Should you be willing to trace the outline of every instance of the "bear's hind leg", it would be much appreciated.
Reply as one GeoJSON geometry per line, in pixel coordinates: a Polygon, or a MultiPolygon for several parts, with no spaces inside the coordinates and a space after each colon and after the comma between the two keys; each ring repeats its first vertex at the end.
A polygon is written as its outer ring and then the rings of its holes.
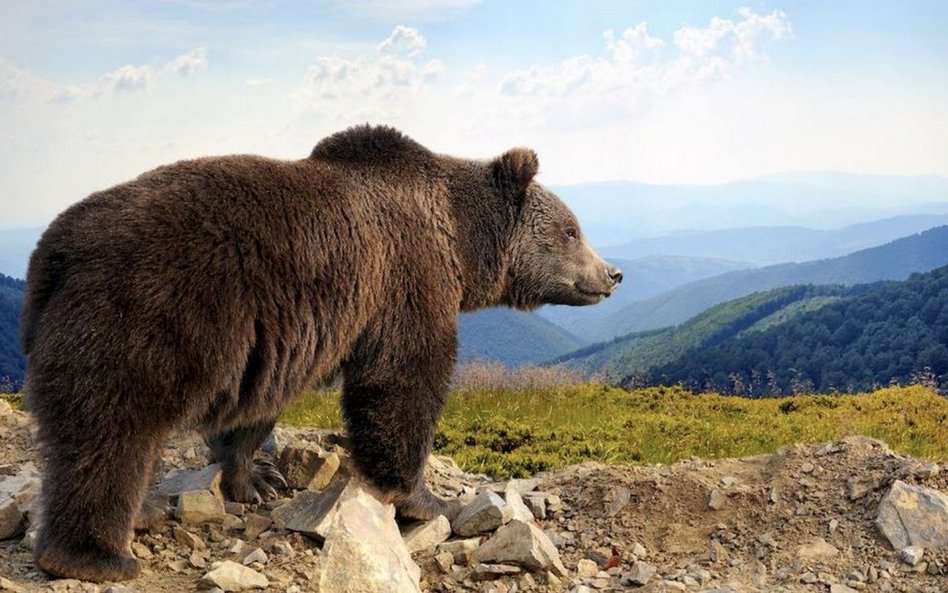
{"type": "Polygon", "coordinates": [[[100,582],[133,579],[139,574],[138,561],[132,556],[129,548],[134,520],[139,509],[163,440],[164,434],[142,430],[130,430],[119,433],[115,430],[83,430],[81,421],[73,418],[52,422],[40,414],[41,435],[46,462],[42,491],[43,508],[40,531],[35,550],[36,565],[51,575],[100,582]]]}
{"type": "Polygon", "coordinates": [[[278,494],[277,489],[285,489],[288,485],[270,458],[254,459],[254,455],[273,430],[276,420],[274,419],[240,427],[205,437],[207,443],[211,450],[209,461],[212,463],[221,462],[223,467],[222,487],[226,497],[237,502],[254,503],[277,498],[278,494]]]}

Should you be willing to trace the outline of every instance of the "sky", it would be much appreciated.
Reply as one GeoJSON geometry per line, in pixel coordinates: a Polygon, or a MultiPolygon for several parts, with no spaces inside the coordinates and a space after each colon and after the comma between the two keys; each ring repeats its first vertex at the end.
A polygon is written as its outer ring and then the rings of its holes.
{"type": "Polygon", "coordinates": [[[437,152],[484,159],[517,145],[531,146],[540,156],[542,182],[553,185],[623,180],[657,184],[714,184],[790,171],[836,171],[873,174],[948,176],[948,2],[836,0],[736,1],[637,1],[319,0],[30,0],[0,0],[0,219],[4,226],[46,223],[70,203],[164,163],[211,154],[253,153],[288,159],[303,158],[321,137],[362,122],[394,125],[437,152]]]}

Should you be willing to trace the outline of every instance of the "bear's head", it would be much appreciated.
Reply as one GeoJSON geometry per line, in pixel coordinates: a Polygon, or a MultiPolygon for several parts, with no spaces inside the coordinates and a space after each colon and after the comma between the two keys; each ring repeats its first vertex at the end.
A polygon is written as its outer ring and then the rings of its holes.
{"type": "Polygon", "coordinates": [[[592,249],[582,232],[574,214],[554,193],[533,179],[538,170],[538,158],[532,150],[524,148],[514,148],[493,161],[494,177],[506,197],[514,202],[516,217],[510,248],[504,299],[506,303],[519,309],[530,310],[544,304],[587,305],[598,303],[612,294],[622,279],[621,270],[605,261],[592,249]]]}

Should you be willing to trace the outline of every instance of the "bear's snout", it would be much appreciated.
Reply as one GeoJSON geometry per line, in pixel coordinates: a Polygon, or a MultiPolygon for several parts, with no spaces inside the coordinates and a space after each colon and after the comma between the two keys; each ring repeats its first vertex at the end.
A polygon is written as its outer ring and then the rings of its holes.
{"type": "Polygon", "coordinates": [[[622,282],[623,276],[622,271],[618,267],[609,265],[606,269],[606,273],[611,281],[613,286],[616,286],[622,282]]]}

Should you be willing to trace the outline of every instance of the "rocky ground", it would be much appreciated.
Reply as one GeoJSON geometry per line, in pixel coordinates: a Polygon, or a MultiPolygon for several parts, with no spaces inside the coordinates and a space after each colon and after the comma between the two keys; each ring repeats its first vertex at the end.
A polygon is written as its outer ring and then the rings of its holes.
{"type": "Polygon", "coordinates": [[[344,437],[313,430],[278,429],[275,441],[280,468],[292,486],[280,499],[253,506],[222,502],[217,467],[205,468],[205,446],[194,435],[182,435],[166,446],[160,478],[131,548],[143,565],[141,578],[120,584],[51,580],[33,567],[30,549],[34,540],[39,477],[28,417],[0,403],[0,591],[147,593],[253,590],[332,593],[345,591],[536,592],[644,591],[761,592],[948,591],[948,467],[897,455],[880,442],[858,436],[834,443],[791,446],[773,455],[712,461],[692,460],[669,466],[619,467],[585,464],[549,472],[534,479],[499,483],[461,472],[449,459],[432,457],[428,469],[429,483],[443,496],[459,497],[467,506],[452,524],[442,517],[429,523],[396,524],[392,507],[378,502],[350,472],[344,437]]]}

